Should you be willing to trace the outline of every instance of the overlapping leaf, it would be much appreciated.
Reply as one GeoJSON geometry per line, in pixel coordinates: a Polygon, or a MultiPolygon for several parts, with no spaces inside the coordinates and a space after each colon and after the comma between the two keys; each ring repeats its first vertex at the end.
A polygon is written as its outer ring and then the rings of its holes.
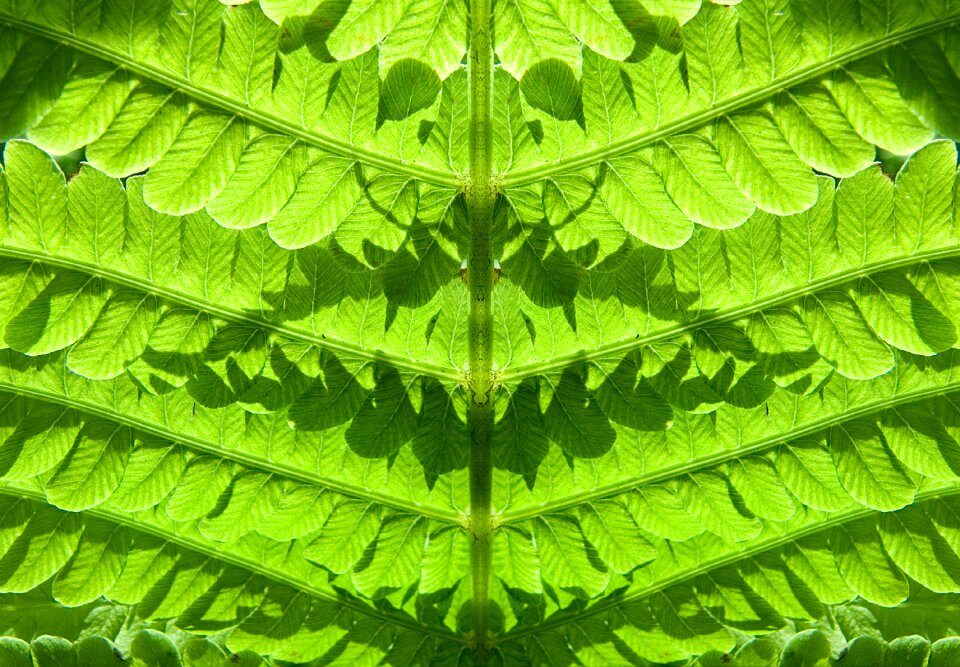
{"type": "MultiPolygon", "coordinates": [[[[617,587],[624,590],[579,612],[558,611],[541,622],[532,622],[506,634],[500,651],[505,655],[533,654],[543,663],[567,664],[604,658],[613,664],[664,663],[712,652],[732,653],[739,633],[761,634],[782,628],[786,619],[819,618],[829,606],[859,598],[888,608],[904,602],[910,591],[908,577],[937,592],[955,592],[959,586],[956,532],[957,511],[954,485],[926,490],[926,500],[906,509],[883,515],[853,511],[827,518],[815,512],[796,518],[791,526],[770,530],[742,547],[721,539],[689,540],[662,552],[667,570],[644,580],[617,587]]],[[[526,611],[538,620],[544,609],[526,611]]],[[[516,602],[518,619],[522,603],[516,602]]],[[[546,609],[557,608],[548,601],[546,609]]]]}
{"type": "MultiPolygon", "coordinates": [[[[213,1],[177,4],[125,9],[123,3],[106,3],[99,15],[73,21],[68,10],[8,8],[17,24],[35,26],[42,34],[85,46],[96,58],[51,45],[49,41],[5,27],[6,52],[0,66],[6,106],[0,137],[13,138],[25,132],[37,145],[57,155],[85,147],[88,161],[107,174],[123,177],[150,169],[143,183],[143,200],[160,213],[183,215],[206,208],[216,222],[233,230],[267,225],[269,236],[286,249],[302,248],[330,236],[362,262],[379,264],[377,253],[392,253],[405,246],[415,217],[436,235],[445,222],[445,202],[454,195],[457,177],[430,164],[449,165],[454,155],[427,149],[427,140],[435,123],[438,133],[453,120],[438,111],[465,84],[461,77],[452,77],[441,97],[440,77],[422,62],[459,45],[454,25],[435,35],[436,47],[425,51],[419,40],[437,17],[434,8],[409,8],[384,45],[357,53],[339,53],[342,63],[317,56],[323,26],[343,20],[354,24],[361,19],[324,5],[281,40],[281,30],[253,4],[226,8],[213,1]],[[417,208],[421,198],[432,206],[417,208]]],[[[458,2],[440,13],[458,15],[458,2]]]]}
{"type": "Polygon", "coordinates": [[[5,636],[0,642],[0,655],[6,664],[17,667],[36,665],[120,665],[132,660],[137,664],[158,664],[191,667],[234,663],[250,667],[272,663],[269,659],[252,652],[231,653],[220,638],[211,639],[189,634],[167,623],[142,621],[131,616],[129,607],[92,604],[69,608],[60,605],[52,598],[50,586],[46,585],[28,594],[3,594],[2,599],[4,612],[0,613],[0,631],[5,636]]]}
{"type": "MultiPolygon", "coordinates": [[[[693,16],[671,16],[661,8],[616,9],[638,39],[632,53],[616,55],[589,44],[581,59],[546,51],[539,60],[555,64],[522,68],[525,117],[545,129],[534,134],[547,169],[531,164],[506,177],[516,187],[552,176],[543,189],[543,211],[554,226],[563,226],[555,190],[576,201],[578,171],[586,169],[599,194],[592,206],[607,225],[623,225],[628,233],[660,247],[676,247],[689,238],[694,223],[721,228],[742,224],[754,208],[785,215],[812,207],[817,189],[805,164],[836,176],[850,176],[873,160],[872,144],[900,153],[916,150],[936,132],[956,134],[957,117],[936,101],[939,94],[952,89],[951,38],[927,38],[864,60],[864,53],[883,50],[909,36],[934,31],[954,18],[941,3],[915,3],[908,9],[879,8],[856,0],[834,9],[812,2],[768,2],[750,2],[733,8],[707,3],[693,16]],[[538,90],[569,90],[564,99],[576,100],[577,116],[552,107],[538,90]],[[923,54],[922,58],[903,58],[909,48],[923,54]],[[744,110],[746,100],[764,104],[744,110]]],[[[563,232],[557,242],[570,249],[607,236],[598,223],[582,220],[587,237],[563,232]]],[[[501,58],[506,59],[516,40],[503,40],[501,58]]]]}
{"type": "MultiPolygon", "coordinates": [[[[569,264],[565,289],[577,295],[556,308],[525,289],[512,292],[518,308],[503,313],[511,322],[500,345],[506,383],[538,393],[539,401],[512,401],[528,420],[546,419],[546,436],[573,457],[601,456],[613,445],[618,430],[663,430],[679,413],[710,413],[725,402],[745,409],[765,404],[781,388],[800,395],[813,393],[838,376],[862,380],[879,378],[894,368],[896,350],[929,357],[948,351],[957,341],[957,321],[953,302],[956,238],[953,230],[957,152],[951,141],[931,143],[909,159],[893,185],[875,165],[838,184],[822,178],[817,206],[803,214],[782,218],[759,213],[740,229],[721,232],[701,230],[681,249],[666,252],[644,246],[622,251],[616,262],[609,260],[589,270],[569,264]]],[[[531,438],[527,447],[543,456],[547,449],[531,438]]],[[[542,275],[529,281],[542,289],[542,275]]],[[[514,464],[514,472],[532,473],[514,464]]]]}
{"type": "MultiPolygon", "coordinates": [[[[3,592],[27,592],[53,576],[53,596],[68,606],[102,597],[122,605],[136,605],[141,618],[176,618],[179,626],[205,632],[227,632],[227,646],[238,653],[254,647],[258,653],[301,662],[367,652],[402,663],[423,651],[429,656],[451,639],[451,633],[431,629],[425,638],[412,620],[344,599],[327,584],[305,575],[305,564],[298,568],[283,551],[262,540],[244,540],[232,547],[218,549],[183,525],[178,526],[155,514],[127,515],[105,511],[75,514],[61,512],[25,498],[4,495],[3,557],[0,561],[3,592]],[[370,642],[373,631],[381,636],[381,641],[370,642]],[[298,582],[295,588],[285,583],[292,579],[298,582]]],[[[7,487],[7,493],[30,496],[34,491],[28,487],[7,487]]],[[[15,653],[24,649],[15,643],[4,646],[15,653]]],[[[163,641],[149,635],[141,640],[163,641]]]]}
{"type": "MultiPolygon", "coordinates": [[[[642,664],[700,657],[699,662],[828,659],[841,643],[809,620],[876,608],[957,592],[960,576],[954,495],[958,471],[956,250],[958,105],[957,8],[939,0],[894,4],[800,0],[585,2],[510,0],[493,4],[492,53],[471,53],[469,3],[458,1],[330,2],[175,0],[138,3],[0,2],[0,228],[0,396],[1,589],[16,592],[46,586],[65,606],[104,600],[153,621],[216,635],[221,646],[297,663],[452,664],[489,658],[508,664],[642,664]],[[469,267],[468,164],[471,67],[488,57],[493,67],[491,186],[498,194],[491,229],[495,266],[469,267]],[[463,285],[472,270],[496,270],[494,340],[480,343],[495,367],[494,428],[470,432],[467,328],[473,300],[463,285]],[[495,477],[491,567],[476,557],[466,469],[471,439],[488,437],[495,477]],[[875,161],[877,149],[910,157],[892,185],[875,161]],[[470,619],[477,604],[488,608],[493,636],[474,637],[470,619]],[[49,157],[75,151],[86,163],[65,175],[49,157]]],[[[948,662],[955,630],[885,643],[843,628],[850,659],[892,660],[903,651],[948,662]]],[[[188,664],[221,660],[218,644],[164,639],[155,626],[116,647],[148,662],[163,652],[188,664]]],[[[99,642],[28,637],[0,645],[14,660],[68,660],[89,645],[104,652],[116,634],[99,642]]]]}

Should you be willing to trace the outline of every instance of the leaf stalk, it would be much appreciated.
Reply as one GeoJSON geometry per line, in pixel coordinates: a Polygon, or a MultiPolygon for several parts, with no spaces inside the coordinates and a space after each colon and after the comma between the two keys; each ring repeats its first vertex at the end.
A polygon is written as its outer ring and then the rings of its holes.
{"type": "Polygon", "coordinates": [[[494,260],[491,242],[491,230],[497,193],[493,178],[492,157],[492,128],[491,124],[493,89],[492,0],[470,0],[471,24],[469,67],[469,112],[470,116],[469,173],[464,189],[470,227],[468,258],[468,288],[470,296],[469,339],[468,425],[471,438],[469,463],[471,531],[473,540],[471,548],[471,566],[473,594],[473,641],[476,652],[476,664],[484,665],[489,641],[488,599],[492,533],[492,464],[491,439],[493,434],[495,381],[492,364],[493,336],[492,292],[494,285],[494,260]]]}

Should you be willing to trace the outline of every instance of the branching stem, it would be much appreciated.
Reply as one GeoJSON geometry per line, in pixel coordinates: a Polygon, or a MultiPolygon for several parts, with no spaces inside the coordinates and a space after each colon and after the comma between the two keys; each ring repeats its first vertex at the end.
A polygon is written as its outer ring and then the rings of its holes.
{"type": "Polygon", "coordinates": [[[494,419],[493,403],[495,387],[492,364],[493,328],[492,292],[494,284],[494,260],[491,243],[494,206],[497,194],[492,177],[492,141],[493,51],[491,35],[491,0],[471,0],[471,35],[469,65],[469,111],[470,115],[469,176],[464,191],[469,216],[470,234],[468,257],[468,288],[470,293],[469,338],[468,424],[471,436],[471,448],[469,461],[471,526],[472,537],[471,562],[473,594],[473,630],[478,664],[484,664],[489,632],[488,607],[491,545],[492,483],[491,441],[494,419]]]}

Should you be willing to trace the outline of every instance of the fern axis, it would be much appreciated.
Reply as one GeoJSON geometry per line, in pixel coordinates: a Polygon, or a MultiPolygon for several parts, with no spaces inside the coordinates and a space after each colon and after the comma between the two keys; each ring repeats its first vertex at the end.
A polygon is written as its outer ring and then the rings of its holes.
{"type": "Polygon", "coordinates": [[[492,360],[493,340],[492,292],[494,283],[494,262],[491,240],[494,207],[497,195],[493,182],[493,137],[491,121],[493,97],[493,47],[491,35],[492,17],[491,0],[471,0],[471,18],[472,22],[469,64],[469,110],[470,114],[469,173],[464,192],[469,215],[470,235],[468,258],[468,287],[470,294],[469,333],[469,394],[468,423],[471,439],[469,466],[472,545],[471,564],[473,591],[473,629],[479,665],[483,664],[488,632],[488,593],[491,550],[492,476],[491,440],[493,433],[493,399],[495,388],[492,360]]]}

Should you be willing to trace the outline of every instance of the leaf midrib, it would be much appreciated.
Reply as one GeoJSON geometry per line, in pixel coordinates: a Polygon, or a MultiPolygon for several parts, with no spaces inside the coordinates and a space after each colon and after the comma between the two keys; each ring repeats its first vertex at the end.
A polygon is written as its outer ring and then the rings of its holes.
{"type": "Polygon", "coordinates": [[[884,37],[837,54],[820,63],[801,68],[789,75],[765,85],[749,89],[708,109],[686,115],[646,132],[567,158],[562,158],[552,163],[531,166],[503,175],[503,187],[518,187],[536,182],[550,176],[579,170],[642,148],[673,135],[689,131],[729,113],[761,101],[781,91],[813,79],[847,63],[867,57],[907,41],[939,31],[960,21],[960,13],[889,34],[884,37]]]}
{"type": "Polygon", "coordinates": [[[855,419],[875,414],[892,407],[907,404],[950,393],[960,389],[960,376],[952,382],[939,386],[902,394],[820,419],[788,432],[769,435],[747,446],[722,451],[677,465],[662,468],[651,474],[621,481],[615,484],[599,487],[588,492],[537,505],[513,514],[506,510],[499,516],[498,525],[510,525],[546,514],[576,507],[583,504],[616,496],[640,487],[664,481],[742,458],[782,444],[786,444],[834,425],[846,423],[855,419]]]}
{"type": "Polygon", "coordinates": [[[463,525],[460,515],[452,510],[448,513],[436,508],[409,502],[347,483],[313,474],[292,466],[265,460],[236,449],[228,449],[185,433],[175,432],[138,418],[132,414],[115,412],[104,407],[100,404],[0,380],[0,389],[16,394],[67,407],[85,414],[104,418],[114,423],[126,425],[144,433],[155,435],[172,444],[179,444],[189,449],[211,455],[218,459],[236,462],[247,468],[274,474],[313,486],[320,486],[345,496],[429,518],[441,522],[457,526],[463,525]]]}
{"type": "Polygon", "coordinates": [[[651,333],[599,346],[591,350],[582,350],[558,356],[546,361],[521,364],[512,369],[503,369],[502,374],[504,382],[518,382],[526,378],[562,370],[576,363],[585,363],[628,352],[642,346],[672,338],[699,328],[727,322],[776,306],[782,305],[798,298],[847,283],[863,277],[889,270],[909,267],[917,264],[960,256],[960,248],[949,247],[925,252],[906,255],[844,271],[735,307],[719,311],[710,316],[692,320],[688,322],[651,333]]]}
{"type": "MultiPolygon", "coordinates": [[[[380,619],[386,623],[394,624],[450,641],[463,643],[464,637],[443,628],[427,626],[405,618],[384,613],[347,596],[339,596],[244,557],[223,552],[211,545],[190,537],[167,532],[160,527],[149,523],[137,521],[133,516],[117,511],[98,507],[84,510],[78,514],[97,517],[116,525],[122,525],[137,532],[149,534],[217,561],[229,564],[288,586],[298,591],[351,608],[359,613],[380,619]]],[[[0,485],[0,493],[21,498],[28,498],[49,506],[43,492],[4,481],[0,485]]],[[[65,517],[71,514],[58,509],[65,517]]]]}
{"type": "MultiPolygon", "coordinates": [[[[611,596],[575,614],[557,620],[543,622],[531,627],[508,632],[498,638],[498,643],[513,641],[576,622],[633,600],[648,596],[672,586],[694,579],[706,573],[781,547],[837,526],[841,526],[868,516],[882,516],[885,512],[864,507],[849,510],[841,510],[826,518],[782,535],[757,542],[742,550],[725,554],[720,557],[702,562],[698,566],[682,571],[621,596],[611,596]]],[[[913,502],[907,509],[923,502],[960,493],[960,482],[951,482],[916,494],[913,502]]]]}
{"type": "Polygon", "coordinates": [[[216,304],[189,294],[157,285],[143,279],[90,263],[31,249],[6,246],[0,243],[0,256],[14,257],[59,267],[102,278],[111,282],[162,298],[170,302],[213,315],[225,320],[249,325],[287,338],[346,355],[370,361],[381,362],[397,368],[434,378],[442,382],[459,382],[461,378],[459,373],[439,365],[413,361],[407,358],[378,350],[370,350],[357,345],[320,335],[311,334],[295,328],[251,316],[239,310],[216,304]]]}
{"type": "Polygon", "coordinates": [[[365,164],[392,172],[406,175],[436,185],[459,188],[460,181],[455,173],[442,171],[425,165],[414,165],[385,155],[377,151],[357,146],[322,133],[310,130],[272,114],[255,109],[222,93],[206,89],[153,66],[138,61],[127,55],[57,29],[25,20],[0,12],[0,21],[18,29],[43,37],[114,64],[186,95],[212,107],[227,111],[264,127],[280,132],[338,155],[360,161],[365,164]]]}

